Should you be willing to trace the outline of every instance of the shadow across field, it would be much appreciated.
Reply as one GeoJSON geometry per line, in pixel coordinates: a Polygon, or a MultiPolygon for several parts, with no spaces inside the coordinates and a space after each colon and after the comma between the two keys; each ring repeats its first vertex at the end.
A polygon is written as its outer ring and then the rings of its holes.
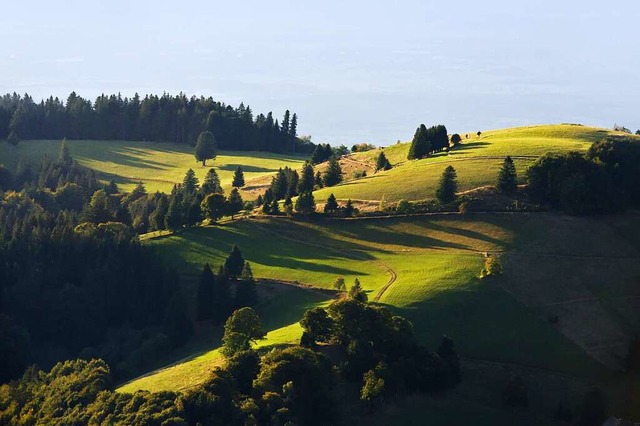
{"type": "Polygon", "coordinates": [[[239,164],[228,164],[224,165],[220,165],[217,169],[228,171],[235,171],[239,166],[243,172],[262,173],[272,172],[274,169],[268,168],[255,166],[251,166],[239,164]]]}

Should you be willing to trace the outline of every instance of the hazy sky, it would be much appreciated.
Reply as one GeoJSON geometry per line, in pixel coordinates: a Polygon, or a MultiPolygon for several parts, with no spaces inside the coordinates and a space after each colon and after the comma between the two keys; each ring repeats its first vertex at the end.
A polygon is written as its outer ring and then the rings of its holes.
{"type": "Polygon", "coordinates": [[[614,1],[428,1],[424,0],[368,1],[265,1],[34,1],[22,0],[3,4],[0,10],[0,92],[27,92],[37,99],[51,95],[65,98],[72,90],[92,99],[100,93],[179,93],[211,96],[234,106],[243,101],[257,112],[273,111],[278,117],[288,108],[300,115],[299,133],[313,135],[313,141],[350,144],[365,141],[383,145],[410,138],[418,124],[445,124],[451,132],[462,132],[535,123],[574,122],[611,127],[614,122],[636,129],[640,127],[640,0],[614,1]]]}

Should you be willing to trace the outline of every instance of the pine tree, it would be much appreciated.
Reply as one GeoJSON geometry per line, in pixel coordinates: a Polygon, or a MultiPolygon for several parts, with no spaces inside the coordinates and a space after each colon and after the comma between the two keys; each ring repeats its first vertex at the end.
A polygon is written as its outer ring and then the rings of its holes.
{"type": "Polygon", "coordinates": [[[499,172],[497,183],[497,187],[499,191],[506,194],[510,194],[514,193],[517,189],[517,175],[515,166],[513,161],[510,156],[507,156],[504,161],[502,166],[499,172]]]}
{"type": "Polygon", "coordinates": [[[65,165],[70,165],[74,162],[70,154],[66,138],[64,138],[61,142],[61,143],[58,160],[59,163],[65,165]]]}
{"type": "Polygon", "coordinates": [[[224,322],[225,320],[232,311],[233,307],[233,301],[230,292],[229,279],[225,271],[223,266],[221,266],[215,278],[215,282],[213,296],[213,321],[217,324],[224,322]]]}
{"type": "Polygon", "coordinates": [[[203,166],[206,166],[206,160],[211,159],[215,159],[217,155],[217,147],[216,140],[213,134],[209,131],[201,132],[197,139],[196,145],[194,151],[194,155],[197,161],[201,161],[203,166]]]}
{"type": "Polygon", "coordinates": [[[169,206],[168,198],[165,194],[161,194],[161,196],[159,197],[154,210],[150,215],[149,220],[150,230],[153,231],[166,229],[165,222],[165,217],[167,214],[169,206]]]}
{"type": "Polygon", "coordinates": [[[265,192],[262,204],[262,212],[265,214],[271,214],[272,201],[273,201],[272,193],[271,189],[269,189],[265,192]]]}
{"type": "Polygon", "coordinates": [[[233,188],[227,200],[227,214],[231,216],[232,220],[234,217],[234,215],[241,211],[244,205],[243,200],[237,188],[233,188]]]}
{"type": "Polygon", "coordinates": [[[375,170],[377,171],[384,170],[388,170],[392,168],[392,167],[389,161],[384,153],[384,151],[380,151],[380,152],[377,158],[376,163],[375,170]]]}
{"type": "Polygon", "coordinates": [[[182,205],[181,201],[178,196],[173,195],[170,200],[168,209],[165,218],[165,228],[170,230],[175,231],[179,229],[183,226],[183,216],[182,205]]]}
{"type": "Polygon", "coordinates": [[[326,171],[323,176],[323,183],[325,187],[328,187],[336,185],[342,181],[342,171],[338,159],[333,155],[330,160],[326,171]]]}
{"type": "Polygon", "coordinates": [[[354,282],[354,285],[349,289],[348,296],[350,299],[355,300],[361,302],[367,302],[368,298],[366,293],[365,292],[362,288],[361,284],[358,278],[356,278],[354,282]]]}
{"type": "Polygon", "coordinates": [[[318,171],[315,176],[314,183],[314,187],[321,188],[323,188],[323,184],[322,177],[320,171],[318,171]]]}
{"type": "Polygon", "coordinates": [[[288,136],[290,131],[290,111],[286,109],[283,119],[281,127],[281,133],[288,136]]]}
{"type": "Polygon", "coordinates": [[[232,186],[237,188],[242,187],[245,185],[245,181],[243,171],[242,169],[239,165],[235,171],[233,178],[232,185],[232,186]]]}
{"type": "Polygon", "coordinates": [[[197,298],[197,321],[213,320],[214,312],[213,310],[214,306],[214,297],[215,277],[210,267],[209,262],[204,267],[199,279],[197,298]]]}
{"type": "Polygon", "coordinates": [[[345,204],[344,211],[344,216],[347,217],[352,217],[355,212],[355,208],[353,207],[351,199],[348,199],[347,203],[345,204]]]}
{"type": "Polygon", "coordinates": [[[306,192],[300,194],[297,199],[295,205],[295,210],[299,213],[304,215],[314,213],[316,207],[314,197],[312,192],[306,192]]]}
{"type": "Polygon", "coordinates": [[[257,302],[258,298],[256,285],[249,262],[245,262],[243,269],[236,286],[235,301],[235,309],[247,306],[254,306],[257,302]]]}
{"type": "Polygon", "coordinates": [[[196,176],[194,171],[190,168],[185,174],[183,181],[182,187],[186,193],[192,194],[196,192],[198,188],[199,182],[198,178],[196,176]]]}
{"type": "Polygon", "coordinates": [[[240,250],[238,246],[234,244],[231,251],[224,264],[224,269],[227,275],[232,278],[236,278],[241,275],[244,267],[245,261],[240,250]]]}
{"type": "Polygon", "coordinates": [[[313,166],[311,162],[307,161],[303,167],[301,176],[299,181],[297,190],[298,194],[305,192],[313,191],[314,187],[314,170],[313,166]]]}
{"type": "Polygon", "coordinates": [[[191,194],[184,199],[183,206],[183,211],[185,212],[184,221],[186,226],[191,227],[202,221],[203,217],[201,203],[197,196],[191,194]]]}
{"type": "Polygon", "coordinates": [[[439,185],[436,191],[436,197],[440,203],[447,204],[455,200],[456,196],[457,188],[457,175],[455,170],[452,166],[448,166],[444,171],[442,175],[440,180],[439,185]]]}
{"type": "Polygon", "coordinates": [[[409,160],[417,159],[421,159],[427,154],[426,139],[427,135],[426,134],[427,130],[423,123],[417,129],[415,133],[409,150],[408,157],[409,160]]]}
{"type": "Polygon", "coordinates": [[[204,182],[201,187],[201,193],[205,196],[212,193],[218,193],[223,194],[224,192],[221,186],[220,180],[218,175],[214,168],[211,168],[207,173],[205,177],[204,182]]]}
{"type": "Polygon", "coordinates": [[[280,208],[278,200],[274,199],[271,201],[270,208],[270,214],[275,215],[281,214],[280,213],[280,208]]]}
{"type": "Polygon", "coordinates": [[[327,201],[324,207],[324,212],[328,214],[333,214],[338,209],[338,205],[337,200],[334,194],[332,193],[331,193],[327,200],[327,201]]]}
{"type": "Polygon", "coordinates": [[[311,165],[316,165],[324,161],[324,148],[321,144],[317,144],[311,156],[310,161],[311,165]]]}

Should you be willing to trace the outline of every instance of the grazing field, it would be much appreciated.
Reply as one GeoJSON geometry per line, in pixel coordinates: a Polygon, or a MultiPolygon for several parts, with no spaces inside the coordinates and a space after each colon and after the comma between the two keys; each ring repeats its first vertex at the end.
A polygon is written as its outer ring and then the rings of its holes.
{"type": "MultiPolygon", "coordinates": [[[[245,152],[221,151],[214,161],[209,160],[206,167],[195,161],[192,147],[180,144],[148,142],[103,141],[90,140],[86,141],[67,141],[71,156],[81,164],[96,171],[99,178],[105,181],[114,180],[124,192],[130,191],[140,182],[144,183],[148,192],[170,192],[174,184],[181,182],[187,169],[192,168],[201,182],[209,168],[214,167],[219,175],[223,186],[228,193],[234,172],[238,166],[242,166],[248,185],[251,180],[273,175],[280,167],[300,168],[306,158],[298,156],[288,156],[264,152],[245,152]]],[[[15,148],[5,143],[0,144],[0,162],[13,170],[20,160],[38,162],[45,156],[56,160],[60,146],[60,141],[36,140],[38,141],[22,141],[15,148]]],[[[243,191],[243,198],[252,199],[256,197],[251,191],[243,191]]]]}
{"type": "MultiPolygon", "coordinates": [[[[403,199],[410,200],[421,200],[433,198],[442,172],[449,165],[454,166],[457,172],[460,192],[483,186],[494,184],[503,159],[508,155],[512,156],[522,183],[526,169],[540,156],[547,152],[586,151],[591,144],[600,140],[609,135],[622,135],[640,139],[639,137],[604,129],[573,125],[543,125],[499,130],[483,131],[479,138],[475,132],[469,134],[469,139],[465,139],[465,133],[461,134],[463,142],[448,153],[439,153],[425,159],[410,161],[406,160],[411,143],[403,143],[390,146],[384,149],[385,155],[394,166],[392,170],[377,173],[361,179],[352,180],[335,187],[325,188],[315,192],[316,200],[324,202],[331,192],[339,199],[378,201],[382,199],[392,202],[403,199]]],[[[354,154],[349,157],[352,162],[360,162],[363,168],[374,163],[379,150],[354,154]]]]}
{"type": "MultiPolygon", "coordinates": [[[[587,378],[599,376],[608,367],[619,368],[621,350],[625,348],[631,326],[639,322],[637,305],[640,293],[637,283],[640,276],[640,239],[633,225],[640,218],[633,214],[604,218],[573,218],[547,213],[530,214],[489,214],[433,216],[385,219],[305,222],[271,218],[234,221],[223,226],[199,228],[146,241],[183,274],[195,275],[205,262],[220,264],[234,243],[238,243],[257,277],[284,280],[328,289],[338,276],[344,276],[349,286],[357,276],[372,300],[385,304],[413,321],[417,335],[430,347],[435,347],[443,333],[453,338],[461,355],[469,360],[483,360],[540,369],[587,378]],[[481,280],[478,277],[487,253],[502,254],[506,268],[503,276],[481,280]],[[611,266],[603,268],[601,259],[613,259],[611,266]]],[[[303,311],[296,300],[281,301],[280,307],[263,306],[271,334],[266,344],[288,343],[300,336],[300,330],[294,324],[303,311]]],[[[188,370],[202,371],[198,359],[127,385],[126,390],[145,389],[156,390],[174,388],[172,371],[181,368],[186,378],[193,375],[188,370]]],[[[199,360],[215,359],[214,352],[202,356],[199,360]]],[[[305,308],[325,300],[304,301],[305,308]]]]}

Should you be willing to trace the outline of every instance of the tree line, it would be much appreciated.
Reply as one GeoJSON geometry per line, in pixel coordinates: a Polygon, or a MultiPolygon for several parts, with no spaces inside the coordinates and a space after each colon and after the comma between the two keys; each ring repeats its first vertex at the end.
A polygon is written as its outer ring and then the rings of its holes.
{"type": "Polygon", "coordinates": [[[280,121],[271,113],[254,115],[252,109],[242,103],[236,108],[208,97],[188,97],[183,93],[173,96],[165,93],[161,96],[150,94],[141,97],[137,94],[130,98],[115,94],[98,96],[93,102],[72,92],[65,101],[53,97],[37,102],[29,95],[7,94],[0,97],[0,138],[6,138],[13,143],[18,143],[20,139],[85,139],[171,142],[194,145],[198,136],[205,131],[210,131],[215,137],[220,149],[266,151],[280,153],[311,153],[316,146],[312,143],[297,137],[298,117],[287,110],[280,121]]]}

